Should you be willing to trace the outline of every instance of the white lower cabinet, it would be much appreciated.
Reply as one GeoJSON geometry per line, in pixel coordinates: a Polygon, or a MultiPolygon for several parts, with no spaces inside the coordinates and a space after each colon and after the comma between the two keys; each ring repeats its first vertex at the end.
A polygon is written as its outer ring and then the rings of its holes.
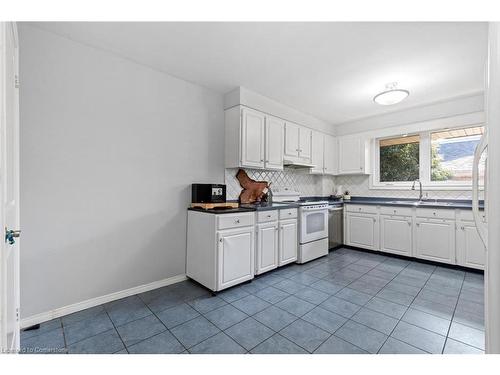
{"type": "Polygon", "coordinates": [[[345,241],[347,245],[358,247],[371,250],[379,250],[379,228],[378,215],[376,214],[360,213],[346,212],[345,235],[345,241]]]}
{"type": "Polygon", "coordinates": [[[457,252],[457,263],[462,266],[484,270],[486,258],[486,249],[479,235],[474,222],[467,221],[457,222],[456,250],[457,252]]]}
{"type": "Polygon", "coordinates": [[[381,215],[380,218],[380,251],[407,256],[412,256],[412,218],[405,216],[381,215]]]}
{"type": "Polygon", "coordinates": [[[279,225],[279,250],[278,265],[282,266],[286,264],[294,262],[297,260],[298,244],[298,226],[297,219],[290,219],[286,220],[280,220],[279,225]]]}
{"type": "Polygon", "coordinates": [[[247,227],[245,228],[222,231],[218,232],[218,291],[253,278],[254,274],[254,238],[253,227],[247,227]]]}
{"type": "Polygon", "coordinates": [[[344,210],[344,232],[345,244],[352,246],[370,250],[379,250],[383,252],[412,257],[443,263],[460,265],[466,267],[485,270],[486,250],[479,236],[470,210],[460,210],[440,208],[418,208],[353,204],[346,204],[344,210]]]}
{"type": "Polygon", "coordinates": [[[270,223],[257,224],[256,228],[256,240],[257,244],[256,249],[256,264],[255,273],[260,274],[269,271],[278,267],[278,220],[270,223]]]}
{"type": "Polygon", "coordinates": [[[213,291],[219,291],[232,286],[254,278],[255,270],[255,216],[254,212],[219,214],[188,210],[188,225],[186,271],[186,275],[213,291]]]}
{"type": "Polygon", "coordinates": [[[455,264],[455,220],[417,218],[415,222],[414,239],[414,253],[415,257],[433,261],[455,264]]]}

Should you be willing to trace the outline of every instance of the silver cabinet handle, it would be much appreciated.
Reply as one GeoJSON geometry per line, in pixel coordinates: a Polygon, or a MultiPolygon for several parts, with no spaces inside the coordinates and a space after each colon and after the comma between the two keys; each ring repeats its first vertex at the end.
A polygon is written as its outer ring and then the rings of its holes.
{"type": "Polygon", "coordinates": [[[239,218],[238,220],[237,218],[235,221],[235,224],[239,224],[240,222],[239,218]]]}
{"type": "Polygon", "coordinates": [[[271,218],[271,215],[267,215],[268,218],[271,218]]]}
{"type": "Polygon", "coordinates": [[[223,242],[223,238],[220,238],[219,241],[220,242],[222,243],[223,242]]]}

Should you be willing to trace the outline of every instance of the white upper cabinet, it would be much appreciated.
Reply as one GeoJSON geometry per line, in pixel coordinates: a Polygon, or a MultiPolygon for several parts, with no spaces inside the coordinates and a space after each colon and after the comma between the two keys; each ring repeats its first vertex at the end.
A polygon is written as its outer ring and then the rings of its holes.
{"type": "Polygon", "coordinates": [[[324,137],[324,174],[332,175],[336,175],[338,172],[338,152],[337,139],[333,136],[325,134],[324,137]]]}
{"type": "Polygon", "coordinates": [[[265,147],[264,149],[265,131],[265,115],[256,111],[244,108],[242,111],[241,136],[241,165],[245,167],[256,168],[264,168],[264,156],[265,147]]]}
{"type": "Polygon", "coordinates": [[[236,106],[225,111],[225,164],[226,168],[241,168],[272,169],[279,170],[283,169],[283,135],[284,121],[255,110],[240,106],[236,106]]]}
{"type": "Polygon", "coordinates": [[[324,174],[324,166],[325,140],[325,136],[322,132],[312,131],[312,146],[311,163],[315,166],[311,169],[311,173],[320,174],[324,174]]]}
{"type": "Polygon", "coordinates": [[[286,122],[285,127],[285,143],[284,152],[285,158],[292,160],[298,159],[299,155],[299,125],[290,122],[286,122]]]}
{"type": "Polygon", "coordinates": [[[338,146],[339,152],[338,163],[338,174],[367,174],[369,169],[368,157],[369,153],[367,149],[368,147],[368,143],[365,139],[349,136],[338,138],[338,146]]]}
{"type": "Polygon", "coordinates": [[[312,130],[290,122],[286,122],[285,127],[285,145],[284,150],[285,160],[292,161],[300,161],[310,163],[311,159],[312,145],[311,146],[312,138],[312,130]]]}
{"type": "Polygon", "coordinates": [[[311,146],[312,140],[312,130],[304,127],[299,127],[299,158],[304,160],[305,161],[310,161],[311,159],[312,145],[311,146]]]}
{"type": "Polygon", "coordinates": [[[266,116],[265,121],[265,163],[264,167],[268,169],[283,170],[283,154],[284,132],[284,120],[270,116],[266,116]]]}

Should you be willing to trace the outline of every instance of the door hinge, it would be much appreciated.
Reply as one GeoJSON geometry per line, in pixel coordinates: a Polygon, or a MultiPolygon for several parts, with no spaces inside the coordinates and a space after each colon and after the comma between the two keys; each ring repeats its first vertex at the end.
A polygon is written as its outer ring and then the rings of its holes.
{"type": "Polygon", "coordinates": [[[19,308],[16,308],[16,321],[19,321],[19,308]]]}
{"type": "Polygon", "coordinates": [[[19,88],[19,77],[16,73],[14,80],[15,86],[15,88],[19,88]]]}

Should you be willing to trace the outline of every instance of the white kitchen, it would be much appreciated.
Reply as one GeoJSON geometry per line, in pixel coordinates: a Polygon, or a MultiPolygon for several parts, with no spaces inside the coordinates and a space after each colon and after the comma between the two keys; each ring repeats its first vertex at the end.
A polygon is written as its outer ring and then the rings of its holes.
{"type": "Polygon", "coordinates": [[[500,299],[496,291],[500,281],[499,228],[500,144],[500,23],[488,22],[92,22],[5,21],[1,23],[2,224],[6,236],[0,254],[3,276],[0,280],[0,347],[3,353],[38,354],[117,354],[216,354],[281,360],[287,356],[258,356],[265,354],[422,354],[440,354],[439,358],[500,353],[500,299]]]}

